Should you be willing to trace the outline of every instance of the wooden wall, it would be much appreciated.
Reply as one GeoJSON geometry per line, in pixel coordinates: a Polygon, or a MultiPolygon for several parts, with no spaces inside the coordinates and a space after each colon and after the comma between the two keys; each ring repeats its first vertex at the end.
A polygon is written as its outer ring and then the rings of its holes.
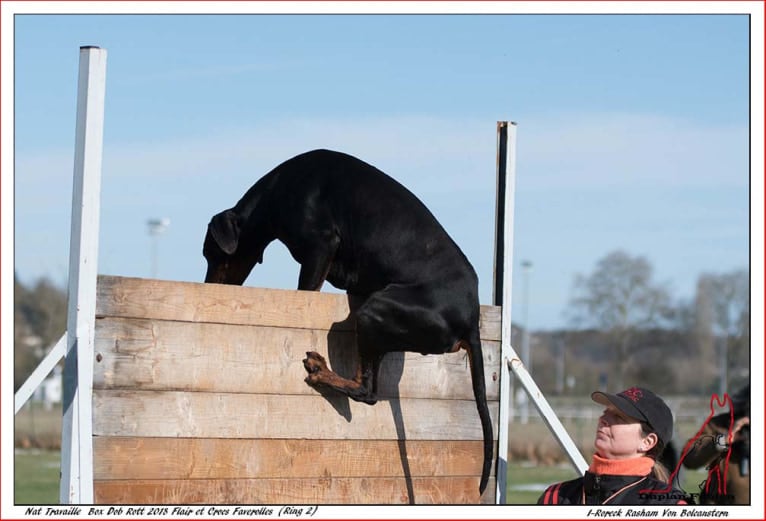
{"type": "MultiPolygon", "coordinates": [[[[354,337],[347,295],[110,277],[101,276],[98,282],[93,426],[95,501],[100,504],[155,504],[341,504],[474,503],[494,501],[494,475],[484,496],[479,499],[478,486],[482,462],[482,433],[472,393],[469,368],[464,353],[435,356],[396,353],[387,355],[381,370],[380,399],[375,406],[357,403],[336,394],[320,394],[304,382],[306,374],[302,362],[306,351],[319,351],[339,374],[350,377],[355,367],[354,337]]],[[[486,379],[494,428],[497,433],[500,360],[500,309],[483,305],[481,316],[486,379]]]]}

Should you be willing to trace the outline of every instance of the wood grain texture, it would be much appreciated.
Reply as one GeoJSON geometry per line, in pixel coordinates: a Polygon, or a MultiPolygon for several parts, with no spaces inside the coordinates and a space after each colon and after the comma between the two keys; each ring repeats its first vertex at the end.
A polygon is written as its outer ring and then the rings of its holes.
{"type": "MultiPolygon", "coordinates": [[[[351,401],[345,397],[331,396],[261,395],[221,393],[94,390],[93,406],[94,410],[93,435],[98,436],[245,438],[352,439],[465,440],[482,440],[482,432],[474,401],[413,399],[381,401],[372,406],[351,401]]],[[[489,402],[495,436],[497,431],[498,402],[489,402]]]]}
{"type": "MultiPolygon", "coordinates": [[[[316,351],[323,355],[338,374],[352,379],[358,360],[354,334],[350,332],[329,333],[321,330],[183,322],[145,319],[105,318],[96,321],[94,387],[100,389],[175,390],[215,392],[292,394],[315,395],[316,391],[305,383],[306,372],[302,362],[307,351],[316,351]]],[[[386,356],[380,371],[378,395],[382,398],[398,397],[473,400],[470,371],[464,351],[440,355],[425,356],[415,353],[392,353],[386,356]]],[[[500,354],[499,342],[483,341],[483,351],[488,400],[499,400],[499,381],[497,377],[500,354]]]]}
{"type": "MultiPolygon", "coordinates": [[[[388,354],[381,371],[380,401],[372,407],[331,392],[321,394],[304,383],[305,373],[302,362],[306,351],[320,351],[337,373],[349,378],[356,368],[352,312],[355,304],[346,295],[113,277],[99,277],[97,306],[93,428],[95,502],[106,504],[433,504],[493,502],[494,477],[482,499],[477,496],[483,453],[481,428],[474,401],[468,364],[463,353],[434,356],[398,353],[388,354]]],[[[500,358],[500,307],[481,306],[481,321],[486,383],[493,426],[497,433],[500,358]]]]}
{"type": "Polygon", "coordinates": [[[387,477],[480,476],[484,445],[479,441],[440,441],[318,440],[179,438],[136,438],[95,436],[93,440],[94,454],[94,480],[136,480],[235,479],[387,477]]]}
{"type": "MultiPolygon", "coordinates": [[[[98,280],[96,317],[109,316],[192,322],[209,322],[216,323],[347,331],[353,330],[353,321],[349,319],[349,314],[354,305],[347,295],[330,293],[245,287],[226,285],[194,283],[106,276],[100,276],[98,280]]],[[[499,306],[481,306],[480,326],[482,339],[499,341],[501,315],[499,306]]]]}
{"type": "Polygon", "coordinates": [[[492,503],[491,492],[495,486],[493,477],[482,499],[478,493],[478,477],[443,477],[439,478],[335,478],[301,479],[288,478],[264,480],[235,479],[227,480],[185,480],[94,481],[95,502],[101,504],[169,504],[272,505],[286,504],[303,505],[352,504],[465,504],[492,503]],[[410,499],[409,490],[414,493],[410,499]]]}

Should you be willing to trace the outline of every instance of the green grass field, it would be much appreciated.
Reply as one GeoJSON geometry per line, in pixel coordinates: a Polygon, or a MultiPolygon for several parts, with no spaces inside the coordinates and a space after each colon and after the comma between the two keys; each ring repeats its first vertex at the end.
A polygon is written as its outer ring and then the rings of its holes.
{"type": "Polygon", "coordinates": [[[572,465],[538,466],[522,462],[509,465],[507,484],[507,503],[512,504],[536,504],[537,500],[547,486],[557,482],[573,479],[578,476],[572,465]]]}
{"type": "Polygon", "coordinates": [[[60,457],[60,451],[53,451],[17,449],[15,453],[14,496],[16,504],[30,504],[39,505],[59,503],[60,457]]]}

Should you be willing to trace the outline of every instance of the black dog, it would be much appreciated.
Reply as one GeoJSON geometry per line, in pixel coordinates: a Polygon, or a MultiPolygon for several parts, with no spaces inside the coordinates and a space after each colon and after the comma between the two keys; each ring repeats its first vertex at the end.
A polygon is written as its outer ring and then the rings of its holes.
{"type": "Polygon", "coordinates": [[[298,290],[319,290],[325,280],[348,293],[365,299],[355,314],[360,365],[353,380],[344,379],[330,370],[319,353],[310,352],[304,361],[309,385],[331,387],[357,401],[375,404],[378,369],[385,353],[400,351],[440,354],[465,349],[469,356],[473,389],[484,435],[484,459],[479,493],[486,489],[493,452],[492,426],[486,400],[483,364],[479,332],[478,278],[469,261],[422,202],[404,187],[374,167],[352,156],[327,150],[315,150],[284,162],[258,181],[234,207],[212,217],[202,250],[209,264],[205,282],[241,285],[257,262],[261,264],[266,246],[276,238],[283,242],[300,266],[298,290]]]}

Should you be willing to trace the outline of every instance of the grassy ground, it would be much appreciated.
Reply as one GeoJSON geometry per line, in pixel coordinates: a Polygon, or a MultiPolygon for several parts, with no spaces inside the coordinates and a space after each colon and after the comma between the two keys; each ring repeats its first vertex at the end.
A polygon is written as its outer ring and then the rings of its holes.
{"type": "Polygon", "coordinates": [[[41,404],[29,401],[14,418],[15,447],[14,498],[16,504],[59,504],[61,423],[62,412],[60,404],[48,411],[41,404]]]}
{"type": "Polygon", "coordinates": [[[59,449],[61,441],[62,408],[60,404],[53,406],[49,411],[39,403],[34,403],[30,401],[16,415],[14,419],[15,446],[18,448],[59,449]]]}
{"type": "Polygon", "coordinates": [[[521,463],[509,464],[506,501],[510,504],[535,504],[546,487],[551,484],[572,479],[578,476],[572,465],[559,464],[552,466],[534,466],[529,463],[521,463]]]}
{"type": "Polygon", "coordinates": [[[39,505],[59,503],[60,455],[60,451],[48,451],[33,449],[17,449],[15,453],[14,498],[16,504],[30,504],[39,505]]]}

